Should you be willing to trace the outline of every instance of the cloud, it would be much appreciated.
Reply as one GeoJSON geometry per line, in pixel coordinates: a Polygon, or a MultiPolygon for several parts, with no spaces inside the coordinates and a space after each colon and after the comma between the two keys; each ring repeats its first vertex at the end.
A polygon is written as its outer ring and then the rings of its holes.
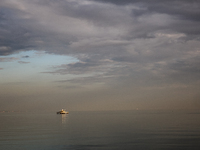
{"type": "MultiPolygon", "coordinates": [[[[101,0],[91,1],[64,1],[54,2],[46,0],[42,2],[35,0],[30,2],[24,1],[12,2],[14,1],[3,1],[0,7],[2,8],[0,18],[3,22],[1,29],[1,44],[0,51],[1,55],[7,55],[10,53],[21,50],[30,50],[28,49],[44,50],[50,53],[65,54],[74,55],[87,65],[91,65],[91,63],[85,62],[81,58],[82,54],[86,55],[90,60],[95,58],[93,65],[98,63],[105,59],[117,62],[127,61],[136,63],[157,61],[169,58],[172,59],[172,55],[177,54],[176,57],[180,54],[180,49],[187,45],[186,39],[197,43],[200,29],[198,20],[199,8],[198,10],[199,3],[195,0],[192,4],[187,1],[178,1],[170,2],[153,0],[151,1],[113,1],[105,1],[101,0]],[[172,47],[177,49],[172,51],[172,47]]],[[[189,52],[198,47],[193,47],[189,52]]]]}
{"type": "Polygon", "coordinates": [[[56,53],[80,53],[84,50],[77,50],[78,47],[83,48],[91,53],[94,47],[104,49],[110,49],[109,45],[115,48],[121,44],[122,45],[133,42],[130,39],[141,38],[154,38],[155,32],[165,31],[168,30],[172,32],[179,32],[193,35],[198,33],[198,23],[191,20],[183,20],[179,14],[184,15],[187,19],[188,10],[194,17],[199,15],[198,8],[194,9],[191,4],[186,2],[183,4],[176,0],[176,3],[180,4],[181,9],[174,6],[173,3],[153,1],[149,3],[145,1],[125,1],[121,2],[117,1],[109,1],[120,5],[110,5],[106,3],[99,3],[96,1],[86,1],[82,2],[78,1],[66,1],[52,2],[48,1],[40,2],[36,0],[28,3],[25,1],[18,1],[17,6],[14,2],[3,1],[1,17],[4,22],[2,29],[3,48],[10,46],[9,51],[1,51],[2,54],[7,54],[10,52],[23,49],[31,49],[31,48],[47,50],[56,53]],[[132,3],[132,5],[124,7],[120,7],[121,3],[126,4],[132,3]],[[188,28],[188,26],[193,26],[193,28],[188,28]],[[186,4],[189,8],[183,6],[186,4]]]}
{"type": "MultiPolygon", "coordinates": [[[[77,87],[79,82],[82,86],[92,84],[99,84],[116,87],[120,85],[131,88],[139,86],[145,88],[175,87],[170,85],[176,84],[176,87],[183,87],[187,85],[191,85],[195,82],[199,82],[199,59],[200,55],[199,51],[200,43],[200,21],[199,17],[200,13],[200,1],[194,1],[178,0],[174,1],[154,0],[89,0],[61,0],[57,1],[45,0],[42,1],[38,0],[29,1],[23,0],[16,1],[18,2],[2,0],[0,6],[0,56],[1,54],[0,62],[11,61],[16,58],[3,57],[19,51],[35,50],[62,55],[69,55],[77,58],[80,61],[70,64],[64,63],[61,65],[52,67],[53,70],[46,70],[42,73],[65,75],[73,75],[74,78],[60,80],[59,78],[54,81],[63,81],[64,85],[69,83],[69,87],[77,87]]],[[[19,61],[19,63],[29,63],[25,61],[19,61]]],[[[27,59],[30,56],[20,56],[27,59]]],[[[194,86],[199,87],[195,84],[194,86]]]]}
{"type": "Polygon", "coordinates": [[[19,61],[18,62],[18,63],[22,64],[26,64],[31,62],[19,61]]]}
{"type": "Polygon", "coordinates": [[[18,58],[12,57],[1,57],[0,60],[0,62],[8,62],[18,60],[18,58]]]}
{"type": "Polygon", "coordinates": [[[31,56],[25,55],[27,56],[22,56],[22,58],[29,58],[31,56]]]}

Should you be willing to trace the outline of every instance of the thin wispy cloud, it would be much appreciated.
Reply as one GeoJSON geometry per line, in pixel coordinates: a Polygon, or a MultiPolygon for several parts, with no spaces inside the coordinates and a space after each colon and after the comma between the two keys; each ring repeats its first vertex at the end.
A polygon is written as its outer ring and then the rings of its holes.
{"type": "Polygon", "coordinates": [[[26,64],[31,62],[22,61],[18,61],[18,63],[22,64],[26,64]]]}
{"type": "Polygon", "coordinates": [[[8,62],[18,60],[18,58],[12,57],[0,57],[0,62],[8,62]]]}

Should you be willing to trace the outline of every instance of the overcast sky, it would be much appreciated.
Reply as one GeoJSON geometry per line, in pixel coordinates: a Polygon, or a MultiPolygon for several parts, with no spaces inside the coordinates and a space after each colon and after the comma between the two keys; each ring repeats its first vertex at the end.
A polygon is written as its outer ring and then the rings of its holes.
{"type": "Polygon", "coordinates": [[[194,0],[96,0],[0,0],[0,110],[49,110],[53,111],[58,109],[65,108],[69,110],[114,110],[147,109],[200,109],[200,103],[200,1],[194,0]]]}

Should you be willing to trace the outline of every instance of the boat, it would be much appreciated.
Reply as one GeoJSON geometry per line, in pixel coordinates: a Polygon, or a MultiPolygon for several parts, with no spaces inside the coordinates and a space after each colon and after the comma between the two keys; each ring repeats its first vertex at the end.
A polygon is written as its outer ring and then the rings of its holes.
{"type": "Polygon", "coordinates": [[[66,111],[62,109],[61,109],[61,111],[58,111],[57,114],[67,114],[70,113],[66,111]]]}

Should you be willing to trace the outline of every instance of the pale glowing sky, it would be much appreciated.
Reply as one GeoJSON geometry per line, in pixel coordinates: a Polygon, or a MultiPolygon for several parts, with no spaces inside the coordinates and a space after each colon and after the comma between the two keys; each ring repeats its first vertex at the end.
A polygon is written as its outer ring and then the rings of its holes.
{"type": "Polygon", "coordinates": [[[62,79],[62,75],[57,75],[45,74],[41,72],[47,72],[54,71],[56,67],[63,64],[74,63],[78,61],[77,59],[69,56],[63,55],[56,55],[50,54],[43,52],[44,51],[38,52],[33,50],[31,51],[22,51],[18,53],[11,54],[7,56],[0,56],[1,64],[0,62],[1,68],[6,68],[2,70],[1,71],[1,75],[3,79],[4,80],[1,80],[1,84],[6,83],[29,82],[33,83],[36,82],[46,82],[53,81],[54,77],[62,79]]]}
{"type": "Polygon", "coordinates": [[[149,109],[200,109],[200,104],[200,5],[200,1],[176,0],[177,1],[154,0],[71,0],[61,0],[57,1],[45,0],[0,0],[0,110],[45,110],[56,111],[62,108],[70,110],[112,110],[149,109]]]}

